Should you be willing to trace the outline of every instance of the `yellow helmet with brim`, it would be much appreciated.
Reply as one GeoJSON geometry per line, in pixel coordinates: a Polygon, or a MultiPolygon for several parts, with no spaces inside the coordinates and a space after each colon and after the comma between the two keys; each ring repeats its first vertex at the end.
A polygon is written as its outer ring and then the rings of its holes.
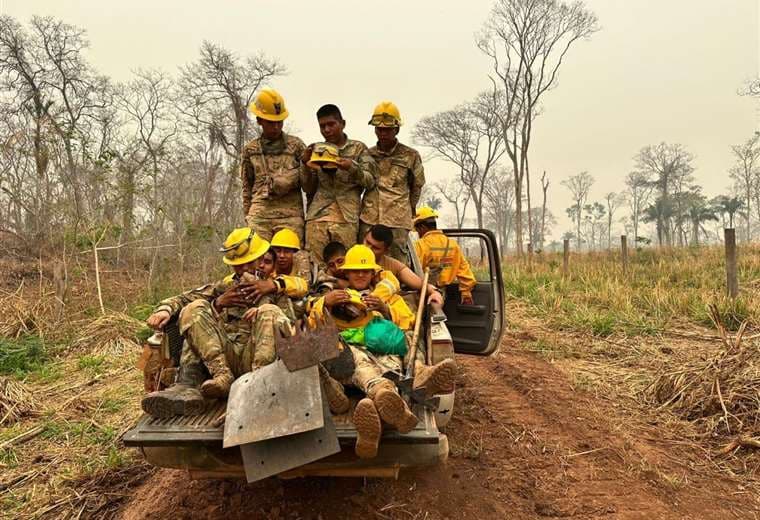
{"type": "Polygon", "coordinates": [[[227,237],[219,251],[224,253],[223,262],[228,265],[242,265],[254,261],[260,257],[268,250],[270,246],[269,242],[263,239],[253,232],[251,228],[244,227],[233,230],[227,237]]]}

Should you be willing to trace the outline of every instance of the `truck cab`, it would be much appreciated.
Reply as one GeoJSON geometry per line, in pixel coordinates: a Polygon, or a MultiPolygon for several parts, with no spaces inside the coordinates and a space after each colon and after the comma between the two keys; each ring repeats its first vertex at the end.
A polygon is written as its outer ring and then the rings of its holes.
{"type": "MultiPolygon", "coordinates": [[[[458,241],[470,260],[478,282],[473,292],[473,305],[461,305],[457,283],[444,287],[445,301],[442,315],[425,306],[418,348],[424,350],[427,364],[434,364],[457,354],[487,356],[497,350],[504,327],[504,297],[500,257],[494,235],[487,229],[445,229],[444,234],[458,241]]],[[[455,410],[455,393],[440,396],[436,409],[415,404],[412,409],[420,420],[413,430],[405,434],[392,430],[384,431],[377,458],[360,460],[354,453],[356,432],[351,421],[353,407],[361,396],[351,394],[352,406],[348,413],[332,417],[341,449],[338,453],[278,474],[282,478],[313,476],[397,477],[402,468],[436,465],[447,460],[449,449],[445,428],[455,410]]],[[[187,470],[191,478],[245,478],[246,472],[240,447],[223,448],[224,427],[220,421],[226,409],[226,401],[211,402],[202,414],[158,419],[146,414],[122,438],[126,446],[139,449],[148,462],[159,467],[187,470]]],[[[422,269],[410,239],[409,246],[410,256],[408,264],[422,277],[422,269]]],[[[414,308],[419,304],[416,292],[407,291],[405,298],[414,308]]],[[[182,343],[175,330],[175,357],[177,352],[176,343],[182,343]]]]}

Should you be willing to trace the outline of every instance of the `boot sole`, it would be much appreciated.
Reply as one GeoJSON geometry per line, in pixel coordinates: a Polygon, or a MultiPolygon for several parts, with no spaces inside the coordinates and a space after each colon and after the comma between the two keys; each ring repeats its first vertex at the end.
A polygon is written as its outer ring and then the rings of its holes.
{"type": "Polygon", "coordinates": [[[325,391],[325,395],[327,399],[329,408],[332,413],[337,415],[346,413],[350,407],[350,401],[346,395],[340,389],[340,391],[331,387],[330,383],[325,383],[324,387],[325,391]]]}
{"type": "Polygon", "coordinates": [[[413,429],[418,423],[418,419],[409,409],[406,403],[400,395],[390,390],[380,390],[374,398],[375,405],[382,420],[392,425],[401,433],[407,433],[413,429]]]}
{"type": "Polygon", "coordinates": [[[169,418],[178,415],[199,415],[204,409],[206,404],[202,401],[192,401],[174,399],[170,397],[157,395],[158,396],[146,396],[141,403],[142,409],[147,413],[156,418],[169,418]]]}
{"type": "Polygon", "coordinates": [[[429,377],[414,388],[425,388],[428,396],[439,394],[445,394],[453,392],[454,388],[454,381],[456,374],[456,362],[451,359],[446,359],[437,366],[429,368],[431,371],[429,377]]]}
{"type": "Polygon", "coordinates": [[[354,426],[357,432],[357,439],[355,447],[355,452],[358,457],[366,459],[373,458],[377,455],[382,428],[380,417],[372,401],[365,398],[358,403],[353,414],[353,420],[354,426]]]}

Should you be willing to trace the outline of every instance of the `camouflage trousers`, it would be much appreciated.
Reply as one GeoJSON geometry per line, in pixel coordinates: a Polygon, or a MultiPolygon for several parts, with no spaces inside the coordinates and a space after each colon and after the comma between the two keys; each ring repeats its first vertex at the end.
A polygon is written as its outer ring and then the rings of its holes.
{"type": "MultiPolygon", "coordinates": [[[[390,228],[393,233],[393,244],[392,244],[389,252],[390,256],[406,264],[409,262],[408,255],[408,248],[407,241],[409,230],[402,228],[390,228]]],[[[359,228],[358,242],[363,244],[364,238],[372,226],[362,221],[359,228]]]]}
{"type": "Polygon", "coordinates": [[[310,221],[306,223],[306,241],[307,247],[315,260],[322,266],[326,263],[323,257],[323,250],[328,243],[335,241],[342,243],[347,249],[356,244],[357,240],[357,225],[348,223],[321,222],[310,221]]]}
{"type": "Polygon", "coordinates": [[[362,349],[353,346],[349,346],[355,367],[354,371],[350,378],[344,380],[340,380],[341,384],[352,385],[369,395],[373,387],[379,383],[389,381],[382,376],[387,370],[401,371],[401,357],[393,355],[374,355],[370,357],[367,352],[362,349]]]}
{"type": "Polygon", "coordinates": [[[258,307],[257,315],[252,323],[242,320],[231,323],[226,323],[207,300],[196,300],[185,307],[180,314],[179,319],[180,332],[185,338],[180,365],[202,362],[212,375],[224,371],[227,366],[236,378],[254,368],[266,365],[275,360],[275,331],[280,330],[288,334],[292,333],[290,322],[280,308],[271,304],[265,304],[258,307]]]}
{"type": "Polygon", "coordinates": [[[288,228],[295,232],[303,243],[304,236],[304,221],[303,217],[264,218],[263,218],[249,215],[246,218],[246,222],[251,229],[262,238],[270,242],[273,235],[282,229],[288,228]]]}

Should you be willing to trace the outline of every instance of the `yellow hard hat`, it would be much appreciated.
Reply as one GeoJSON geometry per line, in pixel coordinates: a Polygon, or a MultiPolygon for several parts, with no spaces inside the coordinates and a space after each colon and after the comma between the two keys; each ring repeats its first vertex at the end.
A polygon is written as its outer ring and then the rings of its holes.
{"type": "Polygon", "coordinates": [[[416,214],[414,218],[414,224],[425,220],[438,218],[438,213],[429,206],[423,206],[417,209],[416,214]]]}
{"type": "Polygon", "coordinates": [[[360,310],[366,310],[367,306],[362,299],[362,296],[360,292],[354,289],[345,289],[351,299],[347,303],[357,306],[360,310]]]}
{"type": "Polygon", "coordinates": [[[285,106],[284,98],[278,92],[273,89],[263,89],[257,96],[253,103],[250,104],[249,111],[253,116],[270,121],[283,121],[288,117],[289,113],[285,106]]]}
{"type": "Polygon", "coordinates": [[[372,315],[368,311],[367,305],[362,300],[361,293],[353,289],[345,289],[349,295],[350,301],[334,306],[332,309],[331,314],[334,319],[336,324],[340,329],[351,328],[360,328],[365,326],[372,319],[372,315]]]}
{"type": "Polygon", "coordinates": [[[252,228],[237,228],[230,233],[219,250],[224,254],[223,262],[228,265],[242,265],[254,261],[263,255],[269,248],[270,244],[253,232],[252,228]]]}
{"type": "Polygon", "coordinates": [[[383,101],[374,108],[372,117],[368,123],[369,125],[383,127],[399,127],[403,124],[398,107],[393,103],[389,101],[383,101]]]}
{"type": "Polygon", "coordinates": [[[294,231],[288,228],[284,228],[275,233],[271,241],[271,247],[280,247],[300,250],[301,246],[299,237],[294,231]]]}
{"type": "Polygon", "coordinates": [[[358,244],[351,247],[346,254],[344,263],[341,267],[342,270],[369,270],[380,271],[381,267],[376,264],[375,256],[372,250],[368,247],[362,244],[358,244]]]}
{"type": "Polygon", "coordinates": [[[317,143],[313,145],[310,161],[306,164],[313,167],[326,167],[330,170],[330,167],[337,168],[337,161],[340,156],[337,147],[329,143],[317,143]]]}

